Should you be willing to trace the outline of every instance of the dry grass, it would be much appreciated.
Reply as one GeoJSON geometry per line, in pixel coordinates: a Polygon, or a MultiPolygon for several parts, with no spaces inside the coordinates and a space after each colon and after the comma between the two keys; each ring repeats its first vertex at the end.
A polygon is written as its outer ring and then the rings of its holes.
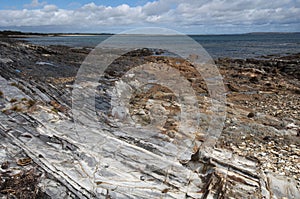
{"type": "Polygon", "coordinates": [[[8,196],[6,197],[8,198],[26,198],[31,199],[40,198],[41,194],[38,186],[40,175],[36,170],[37,169],[31,169],[29,170],[24,170],[19,173],[14,175],[10,175],[6,173],[0,173],[0,193],[8,196]]]}
{"type": "Polygon", "coordinates": [[[55,108],[53,108],[50,110],[56,113],[60,112],[55,108]]]}

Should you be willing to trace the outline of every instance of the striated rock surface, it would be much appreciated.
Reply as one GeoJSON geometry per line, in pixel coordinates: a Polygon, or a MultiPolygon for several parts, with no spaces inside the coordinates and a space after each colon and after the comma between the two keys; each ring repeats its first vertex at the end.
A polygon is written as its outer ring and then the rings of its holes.
{"type": "MultiPolygon", "coordinates": [[[[158,56],[149,49],[136,50],[121,57],[113,62],[96,84],[95,109],[97,116],[97,123],[92,122],[88,111],[82,108],[79,114],[83,120],[75,124],[72,110],[72,90],[77,86],[86,86],[88,91],[90,81],[83,85],[74,85],[76,73],[85,56],[89,53],[89,49],[74,49],[60,46],[44,47],[3,39],[0,44],[0,165],[0,197],[35,198],[279,198],[300,198],[299,184],[300,180],[300,146],[299,133],[300,129],[299,108],[299,54],[287,57],[258,60],[240,60],[222,59],[216,60],[227,89],[226,118],[221,136],[213,146],[207,146],[208,137],[205,133],[209,125],[212,113],[210,109],[212,101],[202,78],[190,63],[179,58],[158,56]],[[200,126],[193,133],[194,137],[191,142],[183,142],[190,135],[180,128],[180,116],[181,106],[175,93],[166,87],[153,84],[141,87],[133,91],[128,101],[129,106],[125,113],[129,114],[131,120],[125,120],[124,111],[118,105],[119,101],[111,101],[113,97],[127,95],[117,91],[129,87],[125,82],[133,77],[131,73],[136,66],[144,64],[155,67],[157,63],[166,65],[177,70],[195,92],[199,112],[200,126]]],[[[193,113],[192,107],[187,107],[187,113],[193,113]]],[[[90,94],[83,92],[83,96],[90,94]]]]}

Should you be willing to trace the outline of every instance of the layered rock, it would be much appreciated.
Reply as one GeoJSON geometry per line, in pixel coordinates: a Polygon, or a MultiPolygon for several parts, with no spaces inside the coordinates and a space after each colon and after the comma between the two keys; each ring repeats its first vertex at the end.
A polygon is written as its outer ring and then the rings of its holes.
{"type": "MultiPolygon", "coordinates": [[[[150,49],[142,49],[127,54],[114,61],[95,85],[97,89],[95,99],[96,124],[84,108],[80,110],[81,121],[75,123],[72,111],[72,90],[77,86],[90,86],[88,81],[85,85],[73,85],[76,73],[85,56],[89,53],[89,49],[74,49],[60,46],[44,47],[4,39],[0,44],[1,52],[0,104],[1,168],[0,178],[1,196],[13,195],[18,196],[35,193],[36,197],[95,198],[224,198],[299,198],[300,167],[299,162],[300,153],[299,148],[299,79],[297,71],[299,55],[265,60],[238,60],[224,59],[216,60],[227,89],[226,119],[222,133],[217,142],[212,146],[207,147],[207,137],[205,133],[209,125],[212,113],[210,109],[212,101],[202,77],[189,62],[175,57],[156,56],[150,49]],[[195,92],[199,110],[200,125],[192,135],[191,143],[183,143],[181,138],[190,135],[179,128],[181,106],[175,94],[168,88],[154,84],[149,85],[133,91],[129,99],[128,113],[131,120],[123,120],[118,104],[112,105],[111,99],[123,94],[113,90],[126,87],[125,79],[133,78],[129,72],[137,66],[145,64],[154,67],[156,63],[166,65],[177,70],[195,92]],[[27,179],[29,185],[28,194],[22,187],[27,179]]],[[[89,97],[89,93],[82,92],[83,96],[89,97]]]]}

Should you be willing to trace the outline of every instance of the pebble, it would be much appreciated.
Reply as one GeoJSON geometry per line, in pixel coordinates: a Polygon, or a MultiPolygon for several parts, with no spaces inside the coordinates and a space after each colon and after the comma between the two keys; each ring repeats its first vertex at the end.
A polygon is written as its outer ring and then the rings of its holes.
{"type": "Polygon", "coordinates": [[[177,131],[171,130],[167,132],[167,135],[171,138],[175,138],[176,132],[177,131]]]}

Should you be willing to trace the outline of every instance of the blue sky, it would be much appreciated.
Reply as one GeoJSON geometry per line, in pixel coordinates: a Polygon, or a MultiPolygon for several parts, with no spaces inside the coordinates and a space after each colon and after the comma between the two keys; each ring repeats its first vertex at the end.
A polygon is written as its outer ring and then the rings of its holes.
{"type": "Polygon", "coordinates": [[[300,32],[300,0],[274,0],[270,1],[262,0],[133,0],[129,1],[113,0],[106,1],[102,0],[59,0],[12,0],[8,1],[2,1],[0,7],[0,30],[9,29],[14,30],[40,32],[109,32],[116,33],[134,28],[149,27],[160,27],[173,29],[183,33],[204,34],[217,34],[255,32],[300,32]]]}

